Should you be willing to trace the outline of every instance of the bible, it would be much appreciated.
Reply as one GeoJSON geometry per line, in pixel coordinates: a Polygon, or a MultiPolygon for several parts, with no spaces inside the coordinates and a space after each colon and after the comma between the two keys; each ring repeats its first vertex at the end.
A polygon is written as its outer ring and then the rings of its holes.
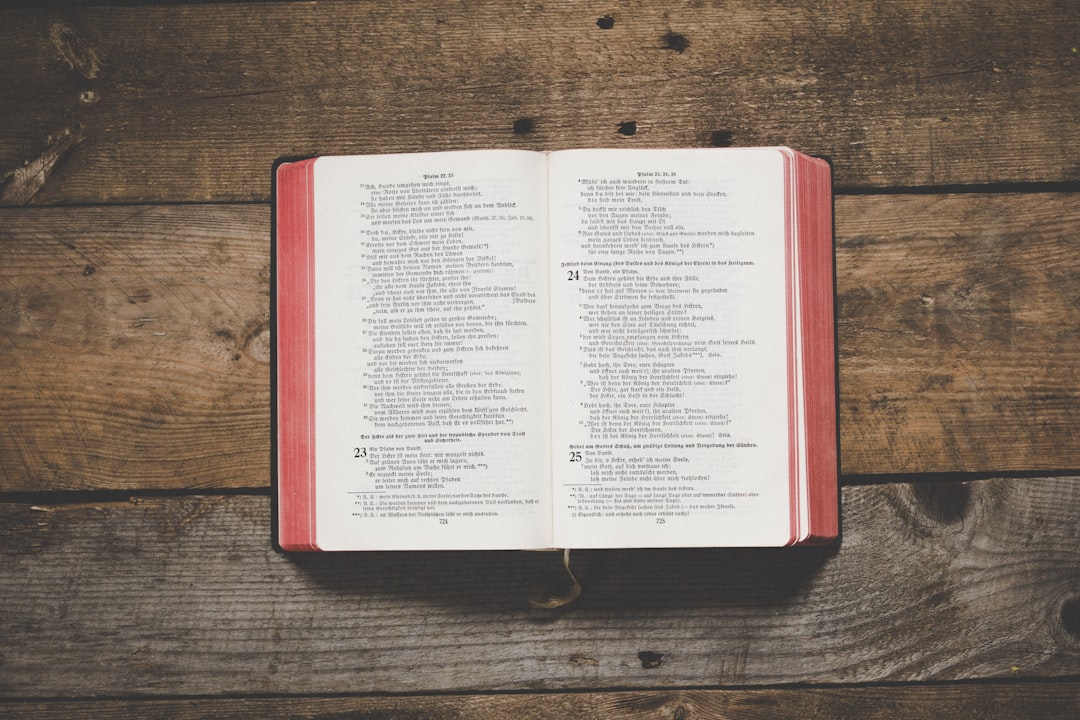
{"type": "Polygon", "coordinates": [[[825,543],[838,535],[837,430],[831,175],[827,162],[784,148],[703,149],[485,150],[315,158],[276,165],[274,196],[275,413],[278,544],[285,550],[404,550],[774,546],[825,543]]]}

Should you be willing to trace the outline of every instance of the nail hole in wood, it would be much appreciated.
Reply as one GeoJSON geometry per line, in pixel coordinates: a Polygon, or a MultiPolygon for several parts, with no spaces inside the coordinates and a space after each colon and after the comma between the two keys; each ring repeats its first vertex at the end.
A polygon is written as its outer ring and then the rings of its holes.
{"type": "Polygon", "coordinates": [[[654,669],[660,667],[663,661],[664,654],[651,651],[640,651],[637,655],[643,669],[654,669]]]}
{"type": "Polygon", "coordinates": [[[712,132],[710,139],[711,145],[717,147],[728,147],[732,145],[733,141],[733,132],[729,130],[717,130],[712,132]]]}
{"type": "Polygon", "coordinates": [[[522,135],[530,133],[534,131],[536,126],[536,120],[530,117],[523,117],[515,120],[512,125],[512,132],[517,135],[522,135]]]}
{"type": "Polygon", "coordinates": [[[672,32],[668,32],[663,37],[664,47],[681,54],[690,46],[690,41],[682,34],[672,32]]]}

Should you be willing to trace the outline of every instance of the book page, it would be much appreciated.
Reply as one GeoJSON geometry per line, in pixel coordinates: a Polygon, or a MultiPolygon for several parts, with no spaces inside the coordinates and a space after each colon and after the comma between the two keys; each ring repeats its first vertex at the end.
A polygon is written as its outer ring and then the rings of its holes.
{"type": "Polygon", "coordinates": [[[781,545],[791,534],[784,172],[783,155],[777,149],[700,150],[566,151],[550,155],[554,541],[565,547],[639,547],[781,545]]]}
{"type": "Polygon", "coordinates": [[[319,545],[325,549],[484,549],[550,546],[546,195],[545,156],[518,150],[319,158],[315,171],[316,513],[319,545]]]}

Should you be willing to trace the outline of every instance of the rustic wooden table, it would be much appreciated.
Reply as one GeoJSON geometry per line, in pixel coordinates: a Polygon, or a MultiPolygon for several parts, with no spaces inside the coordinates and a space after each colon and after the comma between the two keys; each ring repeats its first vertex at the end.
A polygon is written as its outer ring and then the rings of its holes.
{"type": "Polygon", "coordinates": [[[7,4],[0,14],[0,714],[6,717],[498,717],[1077,717],[1080,713],[1080,188],[1080,3],[1003,0],[859,2],[556,2],[312,2],[7,4]],[[470,148],[683,147],[784,144],[831,158],[835,170],[843,541],[830,549],[582,552],[575,557],[585,593],[563,610],[531,609],[529,594],[560,583],[558,556],[530,553],[416,553],[286,557],[271,547],[270,167],[281,156],[470,148]]]}

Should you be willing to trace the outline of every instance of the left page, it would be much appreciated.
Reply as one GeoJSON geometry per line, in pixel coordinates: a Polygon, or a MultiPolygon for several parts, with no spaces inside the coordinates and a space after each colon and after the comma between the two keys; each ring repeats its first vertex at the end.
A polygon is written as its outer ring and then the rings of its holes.
{"type": "Polygon", "coordinates": [[[468,151],[462,152],[319,158],[314,169],[314,296],[316,541],[320,549],[506,549],[550,546],[546,176],[545,155],[518,151],[468,151]]]}

